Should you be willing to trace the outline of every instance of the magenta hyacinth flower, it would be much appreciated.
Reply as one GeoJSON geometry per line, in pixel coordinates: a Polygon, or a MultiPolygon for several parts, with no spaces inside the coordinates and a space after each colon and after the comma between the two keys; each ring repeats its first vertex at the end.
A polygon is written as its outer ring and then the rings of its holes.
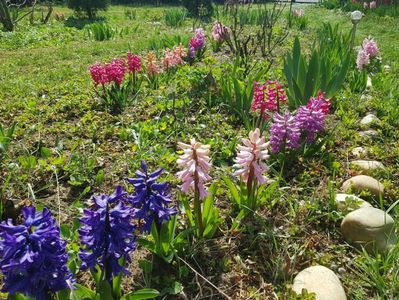
{"type": "Polygon", "coordinates": [[[269,157],[267,148],[269,144],[265,142],[265,138],[261,136],[259,128],[249,133],[249,139],[245,138],[242,141],[243,145],[237,145],[238,152],[239,151],[235,160],[236,164],[239,168],[234,174],[236,176],[240,176],[245,183],[249,183],[255,178],[258,184],[264,184],[267,179],[264,174],[268,169],[268,167],[263,161],[268,159],[269,157]]]}
{"type": "Polygon", "coordinates": [[[105,69],[101,63],[97,62],[89,67],[89,71],[91,75],[93,81],[96,86],[100,84],[104,86],[109,80],[106,72],[105,69]]]}
{"type": "Polygon", "coordinates": [[[181,189],[183,193],[188,193],[190,189],[199,194],[199,199],[204,199],[208,194],[205,187],[205,183],[211,179],[209,172],[211,165],[209,156],[210,152],[210,145],[204,145],[200,143],[195,141],[195,139],[191,139],[190,144],[178,143],[180,150],[181,148],[184,152],[177,161],[177,163],[182,170],[177,173],[178,178],[182,181],[181,189]]]}
{"type": "Polygon", "coordinates": [[[194,37],[190,40],[189,45],[189,54],[190,58],[194,58],[195,54],[199,51],[203,49],[205,45],[205,33],[203,29],[202,28],[198,28],[195,31],[195,33],[194,37]]]}
{"type": "Polygon", "coordinates": [[[141,72],[142,68],[141,63],[141,59],[140,57],[129,52],[128,54],[127,52],[127,60],[128,70],[130,73],[134,73],[141,72]]]}
{"type": "Polygon", "coordinates": [[[288,112],[283,115],[276,113],[274,115],[273,124],[271,125],[270,136],[270,143],[273,153],[278,153],[283,146],[287,149],[298,149],[300,146],[301,131],[299,126],[300,124],[295,120],[297,119],[288,112]]]}
{"type": "Polygon", "coordinates": [[[264,113],[267,111],[272,112],[279,110],[281,103],[287,102],[287,97],[285,91],[277,80],[273,81],[269,80],[267,83],[263,84],[256,82],[254,84],[254,92],[253,101],[251,107],[252,111],[260,111],[260,114],[265,118],[270,117],[264,113]]]}
{"type": "Polygon", "coordinates": [[[307,108],[315,107],[316,106],[320,108],[325,115],[329,114],[331,102],[330,103],[330,99],[325,99],[325,95],[323,92],[319,91],[317,97],[311,97],[307,105],[307,108]]]}
{"type": "Polygon", "coordinates": [[[112,60],[112,62],[105,65],[105,71],[106,71],[109,82],[114,82],[118,85],[122,85],[121,84],[124,78],[125,74],[127,70],[125,61],[122,59],[118,59],[116,58],[112,60]]]}

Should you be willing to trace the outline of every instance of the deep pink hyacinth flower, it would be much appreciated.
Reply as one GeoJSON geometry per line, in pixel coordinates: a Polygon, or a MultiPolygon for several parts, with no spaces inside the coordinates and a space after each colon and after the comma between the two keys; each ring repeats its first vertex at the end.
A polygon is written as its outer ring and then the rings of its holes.
{"type": "Polygon", "coordinates": [[[261,84],[257,82],[254,83],[254,93],[252,105],[251,107],[252,111],[259,111],[264,118],[268,118],[268,116],[264,114],[267,111],[271,112],[278,111],[280,108],[281,103],[287,102],[287,97],[285,91],[282,87],[280,83],[276,80],[277,81],[269,81],[265,84],[261,84]]]}
{"type": "Polygon", "coordinates": [[[370,9],[374,9],[378,6],[377,5],[376,1],[371,1],[370,4],[370,9]]]}
{"type": "Polygon", "coordinates": [[[114,58],[111,63],[105,65],[105,69],[109,82],[115,82],[118,86],[119,84],[120,86],[123,81],[125,74],[127,70],[125,61],[122,59],[120,59],[114,58]]]}
{"type": "Polygon", "coordinates": [[[371,38],[365,38],[362,44],[362,48],[369,56],[371,58],[377,57],[379,54],[379,49],[376,42],[371,38]]]}
{"type": "Polygon", "coordinates": [[[269,157],[267,148],[269,144],[265,142],[265,138],[261,136],[259,128],[249,133],[249,138],[242,139],[243,145],[237,145],[238,152],[239,151],[235,160],[236,164],[241,168],[234,173],[235,176],[240,176],[246,184],[255,178],[258,184],[264,184],[267,179],[264,174],[268,169],[268,167],[263,161],[268,159],[269,157]]]}
{"type": "Polygon", "coordinates": [[[109,81],[108,78],[107,74],[104,67],[101,63],[97,62],[89,67],[89,71],[91,75],[93,81],[96,86],[100,84],[104,86],[109,81]]]}
{"type": "Polygon", "coordinates": [[[130,73],[134,73],[141,72],[142,66],[140,57],[129,52],[128,54],[127,52],[127,61],[128,69],[130,73]]]}
{"type": "Polygon", "coordinates": [[[177,161],[178,165],[182,170],[177,173],[178,178],[182,181],[181,189],[183,193],[187,193],[192,190],[199,195],[199,199],[204,199],[208,193],[205,187],[205,183],[211,179],[209,172],[211,165],[209,156],[210,152],[210,145],[204,145],[200,143],[195,141],[195,139],[191,139],[189,144],[182,143],[178,143],[179,148],[183,150],[184,152],[177,161]]]}
{"type": "Polygon", "coordinates": [[[287,149],[298,149],[300,146],[300,141],[301,135],[300,124],[295,120],[297,119],[288,112],[281,116],[278,112],[274,114],[273,123],[271,126],[270,135],[270,143],[273,153],[278,153],[283,146],[287,149]]]}

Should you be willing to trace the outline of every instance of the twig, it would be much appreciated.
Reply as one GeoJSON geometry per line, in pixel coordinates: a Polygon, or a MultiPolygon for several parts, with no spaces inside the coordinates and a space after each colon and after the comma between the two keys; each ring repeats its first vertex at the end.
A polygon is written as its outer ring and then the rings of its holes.
{"type": "Polygon", "coordinates": [[[189,264],[184,260],[182,258],[178,257],[179,261],[180,260],[194,272],[194,273],[200,277],[206,282],[214,288],[222,295],[227,299],[232,300],[234,300],[226,294],[211,282],[206,278],[199,273],[189,264]]]}

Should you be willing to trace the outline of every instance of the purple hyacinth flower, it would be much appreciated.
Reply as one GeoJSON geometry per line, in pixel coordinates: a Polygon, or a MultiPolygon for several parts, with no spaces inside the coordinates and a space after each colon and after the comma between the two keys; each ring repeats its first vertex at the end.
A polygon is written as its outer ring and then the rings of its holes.
{"type": "Polygon", "coordinates": [[[70,288],[73,284],[72,275],[67,266],[68,255],[65,249],[67,243],[60,238],[60,231],[55,219],[51,217],[50,211],[45,207],[40,213],[33,207],[23,207],[22,212],[24,222],[20,225],[13,225],[11,219],[0,224],[0,268],[3,274],[3,285],[2,292],[8,292],[10,296],[19,293],[41,300],[47,299],[53,293],[61,290],[70,288]]]}
{"type": "Polygon", "coordinates": [[[279,152],[283,146],[289,149],[298,149],[300,146],[301,131],[299,125],[294,116],[293,116],[288,112],[283,116],[278,113],[274,114],[273,124],[271,125],[271,129],[270,144],[272,148],[272,152],[275,153],[279,152]]]}
{"type": "Polygon", "coordinates": [[[298,110],[296,117],[296,121],[299,125],[302,131],[306,133],[306,143],[312,143],[315,139],[316,134],[322,132],[324,128],[325,119],[326,115],[323,111],[323,101],[315,101],[310,103],[312,105],[305,106],[301,106],[298,110]]]}
{"type": "Polygon", "coordinates": [[[134,212],[135,217],[143,222],[143,226],[141,230],[146,233],[150,233],[152,224],[155,220],[158,229],[161,226],[162,222],[170,220],[171,216],[177,213],[175,206],[170,206],[172,202],[169,190],[169,184],[165,182],[157,182],[163,171],[162,167],[152,173],[148,173],[148,168],[146,163],[142,160],[141,165],[141,169],[135,172],[136,178],[129,178],[126,180],[134,186],[134,194],[128,196],[128,199],[134,208],[134,212]]]}
{"type": "Polygon", "coordinates": [[[131,208],[126,205],[125,193],[119,185],[112,195],[102,195],[93,197],[94,206],[90,209],[85,209],[83,217],[80,220],[82,226],[79,230],[80,239],[83,246],[80,252],[79,256],[82,261],[81,270],[94,269],[97,264],[105,273],[107,281],[111,282],[112,278],[122,272],[126,274],[127,270],[118,262],[122,257],[125,262],[130,262],[129,253],[136,249],[136,238],[134,235],[135,225],[132,224],[132,213],[131,208]]]}

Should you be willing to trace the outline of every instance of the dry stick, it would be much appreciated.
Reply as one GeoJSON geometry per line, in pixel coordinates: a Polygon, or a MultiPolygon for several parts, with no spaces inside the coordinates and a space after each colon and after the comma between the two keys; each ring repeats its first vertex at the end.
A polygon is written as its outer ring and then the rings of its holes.
{"type": "Polygon", "coordinates": [[[60,227],[61,221],[61,208],[60,193],[60,189],[58,176],[57,172],[56,167],[54,167],[54,171],[56,179],[57,188],[57,192],[58,208],[58,224],[60,227]]]}
{"type": "Polygon", "coordinates": [[[194,273],[200,277],[214,288],[227,299],[232,300],[234,300],[226,294],[211,282],[209,280],[199,273],[189,264],[184,260],[182,258],[178,257],[179,261],[180,260],[194,272],[194,273]]]}

